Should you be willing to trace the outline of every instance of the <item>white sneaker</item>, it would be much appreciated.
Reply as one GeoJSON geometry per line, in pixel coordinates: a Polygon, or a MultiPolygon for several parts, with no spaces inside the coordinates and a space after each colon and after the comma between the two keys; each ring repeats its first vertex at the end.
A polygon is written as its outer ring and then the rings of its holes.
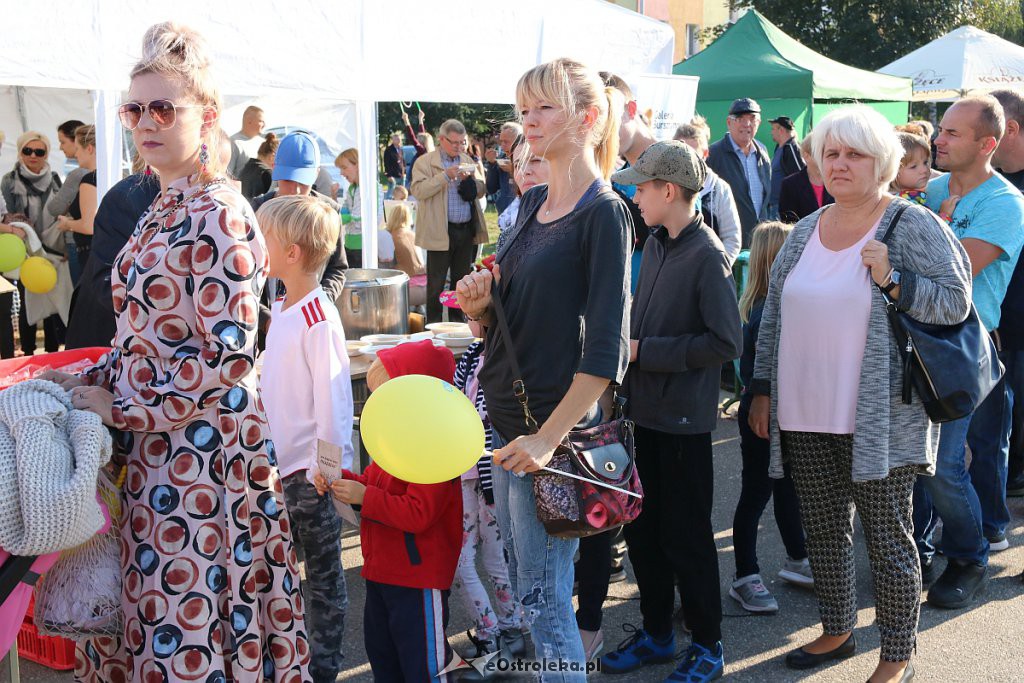
{"type": "Polygon", "coordinates": [[[796,560],[787,557],[783,567],[778,574],[779,578],[797,586],[807,588],[811,588],[815,585],[812,572],[808,559],[796,560]]]}
{"type": "Polygon", "coordinates": [[[990,546],[989,549],[990,553],[999,552],[1007,550],[1010,546],[1009,542],[1005,535],[1000,536],[989,539],[990,546]]]}
{"type": "Polygon", "coordinates": [[[733,582],[729,591],[729,595],[740,603],[745,610],[758,613],[770,613],[777,612],[779,608],[776,600],[764,585],[761,577],[757,574],[753,574],[733,582]]]}

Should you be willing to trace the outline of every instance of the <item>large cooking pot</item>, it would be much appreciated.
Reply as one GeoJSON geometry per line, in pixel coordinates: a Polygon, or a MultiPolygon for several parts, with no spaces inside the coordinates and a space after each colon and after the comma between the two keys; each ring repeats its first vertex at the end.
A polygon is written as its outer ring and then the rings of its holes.
{"type": "Polygon", "coordinates": [[[408,275],[401,270],[379,269],[347,269],[343,292],[336,302],[347,339],[354,340],[369,334],[406,334],[408,330],[408,275]]]}

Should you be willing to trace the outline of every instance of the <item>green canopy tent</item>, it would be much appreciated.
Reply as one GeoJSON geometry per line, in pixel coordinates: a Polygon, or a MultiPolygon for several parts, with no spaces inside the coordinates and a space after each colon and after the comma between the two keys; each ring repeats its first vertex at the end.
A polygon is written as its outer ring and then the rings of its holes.
{"type": "MultiPolygon", "coordinates": [[[[703,51],[674,66],[673,74],[700,76],[697,98],[697,111],[707,119],[715,138],[724,135],[728,108],[733,100],[740,97],[753,97],[762,107],[762,122],[783,115],[793,118],[798,134],[803,135],[819,120],[833,108],[856,101],[873,107],[895,124],[907,122],[913,82],[907,78],[887,76],[841,64],[811,50],[786,34],[755,10],[750,10],[703,51]]],[[[770,128],[765,122],[756,136],[771,149],[770,128]]]]}

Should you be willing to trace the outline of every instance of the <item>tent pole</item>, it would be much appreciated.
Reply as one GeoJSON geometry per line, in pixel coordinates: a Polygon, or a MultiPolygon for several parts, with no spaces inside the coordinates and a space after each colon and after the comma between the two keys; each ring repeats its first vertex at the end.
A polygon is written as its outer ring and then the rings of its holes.
{"type": "Polygon", "coordinates": [[[16,106],[17,112],[21,125],[22,131],[26,131],[30,130],[28,121],[25,100],[25,88],[21,86],[15,86],[14,90],[16,101],[16,106]]]}
{"type": "Polygon", "coordinates": [[[119,91],[95,90],[90,92],[93,100],[96,131],[97,170],[97,201],[101,200],[107,191],[122,178],[122,128],[117,117],[116,110],[120,103],[121,95],[119,91]]]}
{"type": "Polygon", "coordinates": [[[359,188],[361,206],[362,262],[364,268],[377,268],[377,238],[379,199],[378,187],[379,185],[377,115],[377,103],[373,101],[358,101],[357,106],[357,147],[359,151],[359,188]]]}

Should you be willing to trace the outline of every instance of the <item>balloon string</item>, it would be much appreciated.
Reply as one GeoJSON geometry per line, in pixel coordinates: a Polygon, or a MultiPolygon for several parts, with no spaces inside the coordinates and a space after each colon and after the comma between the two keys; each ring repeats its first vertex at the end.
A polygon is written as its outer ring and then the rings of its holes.
{"type": "MultiPolygon", "coordinates": [[[[642,495],[601,481],[551,468],[545,466],[540,468],[543,471],[582,481],[613,490],[620,493],[642,499],[642,495]]],[[[485,451],[485,455],[493,458],[493,451],[485,451]]]]}

